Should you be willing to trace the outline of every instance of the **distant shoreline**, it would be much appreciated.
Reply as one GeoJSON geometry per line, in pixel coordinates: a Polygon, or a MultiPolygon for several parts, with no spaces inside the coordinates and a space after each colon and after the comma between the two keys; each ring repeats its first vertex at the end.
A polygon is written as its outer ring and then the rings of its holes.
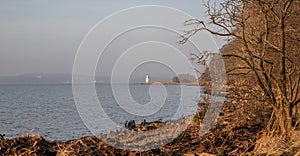
{"type": "Polygon", "coordinates": [[[178,82],[180,83],[176,82],[164,81],[163,82],[155,81],[154,82],[150,82],[146,83],[146,82],[139,83],[137,84],[146,85],[154,85],[152,84],[157,85],[161,84],[164,85],[182,85],[197,86],[201,86],[199,82],[178,82]]]}

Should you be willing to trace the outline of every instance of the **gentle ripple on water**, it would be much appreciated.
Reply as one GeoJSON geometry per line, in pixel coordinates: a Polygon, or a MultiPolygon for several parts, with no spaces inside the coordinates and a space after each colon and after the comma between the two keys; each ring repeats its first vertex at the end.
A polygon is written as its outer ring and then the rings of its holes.
{"type": "MultiPolygon", "coordinates": [[[[41,135],[50,140],[62,140],[64,141],[84,137],[82,136],[92,135],[90,131],[86,128],[79,115],[76,108],[72,93],[72,85],[0,85],[0,134],[4,134],[8,137],[14,137],[28,133],[32,128],[34,134],[41,135]]],[[[154,116],[144,116],[142,117],[131,115],[124,113],[115,113],[122,110],[118,106],[110,89],[111,85],[103,85],[97,84],[96,87],[98,98],[109,116],[116,122],[118,122],[122,126],[126,120],[135,119],[138,123],[144,118],[148,120],[148,121],[161,119],[168,120],[174,117],[174,114],[170,114],[171,110],[175,108],[180,98],[180,86],[166,86],[168,94],[167,98],[165,102],[166,107],[164,107],[154,116]]],[[[184,86],[185,91],[189,92],[188,96],[180,100],[185,105],[178,107],[179,112],[175,118],[178,118],[184,115],[189,115],[194,113],[197,107],[196,102],[199,96],[199,88],[184,86]]],[[[130,86],[130,91],[133,98],[137,103],[145,104],[148,102],[150,97],[148,93],[149,89],[148,85],[140,85],[134,84],[130,86]]],[[[117,87],[123,87],[121,85],[117,87]]]]}

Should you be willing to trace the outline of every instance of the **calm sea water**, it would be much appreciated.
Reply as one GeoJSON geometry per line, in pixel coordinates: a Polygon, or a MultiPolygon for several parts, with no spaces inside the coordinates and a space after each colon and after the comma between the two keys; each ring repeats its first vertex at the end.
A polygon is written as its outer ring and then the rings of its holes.
{"type": "MultiPolygon", "coordinates": [[[[92,134],[81,119],[74,101],[72,90],[72,85],[0,85],[0,133],[6,135],[6,137],[16,137],[22,134],[29,133],[31,128],[34,134],[41,135],[50,140],[60,140],[64,141],[83,137],[92,134]]],[[[126,120],[134,119],[138,123],[143,119],[149,121],[160,120],[167,120],[174,119],[193,114],[197,108],[196,101],[198,101],[200,92],[199,87],[193,86],[165,85],[165,91],[166,95],[163,105],[157,103],[158,111],[149,115],[140,115],[132,114],[120,107],[113,93],[110,85],[96,84],[96,92],[99,100],[103,109],[113,122],[117,123],[122,127],[126,120]],[[184,92],[185,97],[180,96],[184,92]]],[[[160,95],[165,95],[154,88],[154,94],[149,93],[149,85],[133,84],[129,86],[131,97],[138,103],[142,105],[147,104],[151,101],[155,105],[156,99],[161,99],[160,95]]],[[[125,85],[115,85],[114,88],[118,91],[118,95],[121,100],[128,98],[125,89],[125,85]]],[[[88,95],[91,93],[84,91],[85,85],[79,85],[85,94],[88,95]]],[[[86,103],[92,102],[87,99],[86,103]]],[[[106,126],[104,122],[101,126],[106,126]]],[[[105,130],[100,132],[107,133],[105,130]]]]}

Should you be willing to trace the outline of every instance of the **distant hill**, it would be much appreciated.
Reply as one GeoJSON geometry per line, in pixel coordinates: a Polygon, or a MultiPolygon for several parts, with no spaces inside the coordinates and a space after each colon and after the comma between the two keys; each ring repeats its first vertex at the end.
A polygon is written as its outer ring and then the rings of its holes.
{"type": "Polygon", "coordinates": [[[0,84],[64,84],[71,83],[72,77],[70,74],[21,74],[23,75],[9,76],[1,76],[0,79],[0,84]]]}
{"type": "MultiPolygon", "coordinates": [[[[72,74],[41,74],[35,73],[33,74],[25,74],[13,76],[0,76],[0,84],[71,84],[72,82],[72,74]]],[[[96,78],[90,77],[92,76],[77,76],[77,82],[82,83],[90,83],[95,82],[94,80],[96,79],[96,83],[110,83],[111,81],[111,77],[109,76],[96,76],[96,78]]],[[[144,76],[142,76],[138,77],[130,78],[129,82],[132,83],[139,83],[144,82],[145,79],[144,76]]],[[[151,77],[151,80],[156,81],[170,81],[171,79],[172,78],[157,77],[153,76],[155,77],[151,77]]],[[[125,83],[125,79],[124,82],[119,81],[121,82],[119,83],[125,83]]]]}
{"type": "MultiPolygon", "coordinates": [[[[70,74],[40,74],[34,73],[36,74],[25,74],[13,76],[1,76],[0,79],[0,84],[71,84],[72,82],[72,75],[70,74]]],[[[85,76],[80,76],[79,78],[81,83],[87,83],[91,82],[91,77],[85,76]]],[[[100,77],[96,79],[100,79],[98,80],[103,81],[101,77],[100,77]]],[[[105,78],[105,81],[107,81],[107,78],[105,78]]]]}

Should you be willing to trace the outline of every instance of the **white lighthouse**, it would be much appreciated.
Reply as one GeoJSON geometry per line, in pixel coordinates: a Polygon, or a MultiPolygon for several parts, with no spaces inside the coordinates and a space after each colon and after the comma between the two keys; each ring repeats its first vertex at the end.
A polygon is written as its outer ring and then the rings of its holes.
{"type": "Polygon", "coordinates": [[[145,83],[149,83],[149,76],[150,75],[146,74],[145,83]]]}

